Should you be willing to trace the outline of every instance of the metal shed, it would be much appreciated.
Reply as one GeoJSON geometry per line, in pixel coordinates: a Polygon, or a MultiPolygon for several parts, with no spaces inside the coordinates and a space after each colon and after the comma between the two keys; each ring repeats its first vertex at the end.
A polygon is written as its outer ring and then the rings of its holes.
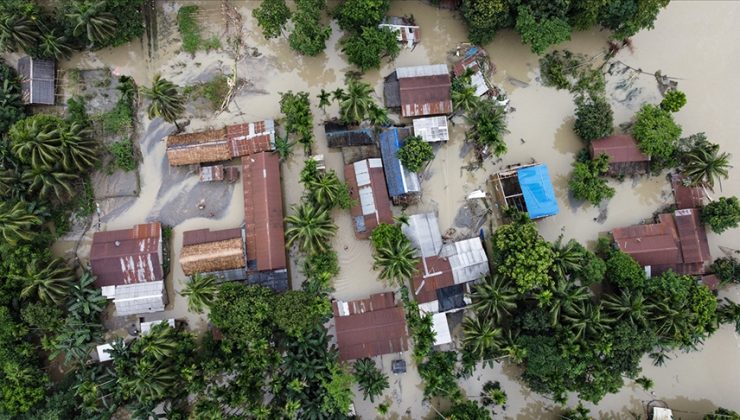
{"type": "Polygon", "coordinates": [[[54,60],[34,58],[26,56],[19,59],[18,64],[18,72],[21,79],[22,99],[24,104],[55,105],[55,90],[56,66],[54,60]]]}

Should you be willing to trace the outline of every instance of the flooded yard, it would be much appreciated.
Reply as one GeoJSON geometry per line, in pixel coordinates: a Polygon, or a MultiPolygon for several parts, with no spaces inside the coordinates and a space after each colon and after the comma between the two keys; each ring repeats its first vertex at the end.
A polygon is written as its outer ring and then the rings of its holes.
{"type": "MultiPolygon", "coordinates": [[[[478,219],[465,211],[467,193],[486,188],[489,175],[506,165],[535,160],[548,165],[561,213],[538,223],[541,234],[550,241],[562,234],[588,244],[612,228],[637,223],[673,200],[664,175],[611,182],[617,191],[605,209],[605,219],[599,217],[603,209],[576,202],[568,195],[567,183],[574,156],[585,145],[572,131],[575,107],[570,93],[543,86],[539,78],[538,60],[513,32],[502,32],[485,48],[498,69],[493,79],[508,91],[514,111],[508,115],[507,154],[500,160],[490,159],[478,170],[466,170],[474,156],[464,144],[465,129],[461,120],[451,127],[451,140],[437,149],[435,158],[422,177],[422,200],[406,212],[437,211],[442,233],[453,228],[460,234],[476,234],[478,219]]],[[[208,30],[217,31],[225,25],[219,2],[157,1],[158,28],[171,28],[156,35],[158,48],[150,54],[145,43],[76,56],[63,67],[95,68],[109,65],[115,74],[131,74],[139,85],[149,85],[155,72],[181,85],[209,79],[220,72],[235,72],[246,81],[224,113],[191,119],[187,131],[279,117],[279,92],[310,91],[314,116],[315,154],[323,154],[328,168],[343,174],[342,152],[328,148],[320,121],[338,115],[335,104],[322,111],[315,96],[323,89],[330,91],[344,86],[345,72],[352,70],[339,50],[340,32],[335,24],[325,53],[315,57],[300,57],[289,49],[286,38],[265,41],[250,12],[257,2],[231,0],[243,17],[245,53],[236,63],[226,52],[199,52],[193,57],[180,51],[173,18],[179,5],[200,3],[200,17],[208,30]]],[[[659,70],[678,79],[678,87],[688,95],[688,103],[675,117],[686,135],[701,131],[740,161],[740,120],[735,102],[740,95],[740,46],[737,42],[740,2],[672,2],[659,16],[652,31],[642,31],[633,38],[634,52],[625,49],[614,59],[649,73],[659,70]]],[[[167,281],[170,303],[166,312],[152,315],[151,319],[186,318],[193,329],[204,330],[207,316],[187,313],[186,301],[177,294],[185,278],[177,262],[184,230],[199,228],[220,229],[239,226],[243,221],[242,183],[199,186],[196,174],[168,166],[162,138],[173,129],[158,120],[150,121],[141,113],[138,135],[143,158],[140,168],[141,190],[138,198],[124,204],[101,202],[100,226],[94,226],[82,241],[78,255],[87,256],[92,231],[128,228],[153,219],[173,224],[171,272],[167,281]],[[207,209],[198,210],[197,203],[208,197],[207,209]]],[[[740,337],[726,325],[707,340],[700,352],[677,354],[660,369],[644,359],[644,374],[655,380],[654,396],[628,383],[621,392],[607,396],[591,413],[600,418],[627,418],[630,412],[643,413],[642,403],[655,398],[664,400],[682,418],[695,418],[717,406],[740,409],[737,390],[740,386],[740,337]]],[[[412,1],[392,2],[390,15],[414,15],[424,34],[423,42],[413,50],[404,49],[394,63],[384,63],[382,69],[366,73],[362,79],[372,84],[382,104],[382,78],[398,66],[445,63],[448,52],[467,39],[462,20],[454,13],[412,1]]],[[[373,273],[370,242],[355,240],[348,212],[334,212],[339,230],[334,243],[342,269],[334,284],[336,298],[351,300],[389,289],[373,273]]],[[[473,398],[488,379],[500,381],[509,398],[506,410],[495,418],[554,418],[557,405],[522,386],[510,366],[479,370],[460,386],[473,398]]],[[[390,394],[392,418],[426,418],[434,413],[423,404],[419,377],[413,367],[404,376],[391,376],[390,394]]],[[[627,123],[643,101],[658,102],[659,95],[653,75],[643,73],[632,80],[636,97],[626,100],[622,92],[608,90],[617,125],[627,123]]],[[[282,181],[286,214],[303,194],[298,178],[304,157],[298,146],[293,157],[282,165],[282,181]]],[[[608,33],[588,31],[574,34],[572,40],[557,47],[591,55],[602,53],[608,33]]],[[[723,250],[740,248],[740,230],[736,229],[719,236],[709,233],[712,256],[723,256],[723,250]]],[[[740,163],[736,163],[718,196],[740,195],[740,163]]],[[[355,403],[361,418],[376,418],[374,405],[357,397],[355,403]]],[[[303,280],[294,255],[290,255],[292,286],[297,289],[303,280]]],[[[740,302],[740,291],[736,287],[721,295],[740,302]]],[[[58,253],[70,253],[69,240],[54,248],[58,253]]],[[[389,374],[391,354],[378,359],[389,374]]]]}

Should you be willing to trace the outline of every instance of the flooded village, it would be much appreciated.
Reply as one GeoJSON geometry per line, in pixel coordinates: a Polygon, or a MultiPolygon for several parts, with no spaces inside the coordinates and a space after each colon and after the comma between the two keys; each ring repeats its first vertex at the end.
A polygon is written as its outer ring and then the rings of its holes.
{"type": "MultiPolygon", "coordinates": [[[[616,173],[622,156],[634,175],[608,177],[614,195],[596,205],[575,198],[569,188],[574,162],[586,143],[577,135],[575,94],[545,83],[538,56],[511,30],[499,30],[491,43],[471,45],[461,13],[422,2],[392,0],[384,26],[398,31],[401,48],[398,56],[358,76],[372,88],[371,98],[389,111],[391,123],[383,127],[342,123],[339,100],[320,105],[319,95],[348,87],[347,74],[358,70],[347,62],[341,43],[343,32],[333,19],[325,51],[313,57],[296,54],[284,34],[267,41],[252,14],[259,1],[222,1],[154,1],[146,5],[147,34],[140,40],[95,51],[79,51],[56,63],[57,107],[79,93],[88,95],[87,112],[108,107],[124,92],[116,87],[124,75],[145,88],[158,76],[180,87],[195,86],[226,76],[228,93],[215,108],[202,97],[187,101],[182,117],[171,123],[147,113],[146,100],[140,94],[129,135],[140,161],[135,171],[95,169],[91,178],[95,206],[89,218],[80,218],[53,245],[54,255],[92,270],[102,294],[112,302],[102,316],[106,332],[95,353],[104,363],[117,336],[129,341],[164,319],[200,337],[220,335],[207,309],[196,312],[184,291],[193,275],[217,273],[219,281],[263,285],[276,293],[300,289],[308,280],[302,243],[287,239],[299,223],[290,221],[309,195],[303,180],[307,160],[321,173],[334,173],[347,184],[352,206],[329,210],[337,233],[324,245],[336,252],[339,271],[330,281],[331,319],[326,323],[330,344],[337,347],[340,364],[370,357],[388,378],[388,388],[375,400],[364,398],[359,384],[352,384],[352,409],[357,418],[442,419],[451,402],[426,393],[407,310],[409,295],[421,314],[432,314],[435,350],[463,351],[464,326],[475,285],[494,275],[491,244],[497,230],[513,220],[506,207],[525,211],[545,242],[576,240],[593,251],[600,236],[613,238],[615,248],[631,256],[654,277],[668,270],[701,278],[715,259],[740,253],[740,231],[736,226],[718,234],[702,224],[698,208],[721,197],[740,196],[739,121],[733,102],[740,94],[740,48],[737,44],[740,3],[676,1],[661,10],[652,28],[631,36],[631,44],[608,57],[610,33],[596,28],[573,32],[571,39],[554,46],[604,63],[605,98],[613,111],[614,135],[590,143],[592,158],[606,152],[616,173]],[[673,115],[684,137],[701,132],[733,157],[727,178],[713,189],[686,186],[670,167],[654,173],[629,132],[643,104],[661,104],[667,79],[687,95],[687,104],[673,115]],[[457,108],[450,93],[455,79],[472,74],[471,83],[505,111],[505,154],[477,148],[470,139],[471,122],[457,108]],[[372,231],[381,225],[399,226],[418,262],[404,289],[394,279],[381,279],[372,231]],[[290,154],[281,157],[275,148],[288,134],[282,94],[309,92],[313,142],[310,151],[297,141],[290,154]],[[206,38],[221,39],[220,48],[185,53],[178,27],[178,10],[197,4],[196,18],[206,38]],[[397,150],[414,134],[433,149],[433,156],[416,174],[402,165],[397,150]],[[123,267],[121,257],[132,258],[131,267],[123,267]]],[[[492,418],[555,419],[581,402],[593,418],[701,418],[720,407],[740,411],[740,335],[731,323],[723,323],[692,352],[669,348],[660,367],[646,354],[641,357],[639,376],[652,380],[650,388],[625,375],[624,384],[594,403],[567,391],[564,400],[532,390],[522,377],[524,368],[501,357],[477,365],[471,375],[456,377],[461,394],[479,401],[487,383],[497,382],[506,403],[493,407],[492,418]],[[659,417],[649,404],[657,402],[671,409],[674,417],[659,417]]],[[[719,288],[717,298],[740,303],[740,289],[736,284],[719,288]]],[[[57,360],[49,366],[50,376],[61,378],[68,369],[57,360]]],[[[254,413],[239,410],[225,413],[236,418],[258,418],[254,413]]],[[[26,54],[4,53],[6,63],[15,63],[26,54]]]]}

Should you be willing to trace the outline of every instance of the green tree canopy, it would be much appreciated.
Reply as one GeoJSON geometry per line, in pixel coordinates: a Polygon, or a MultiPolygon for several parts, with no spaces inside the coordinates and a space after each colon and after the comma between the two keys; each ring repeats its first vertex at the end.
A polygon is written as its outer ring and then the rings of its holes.
{"type": "Polygon", "coordinates": [[[623,289],[630,290],[639,290],[644,287],[646,278],[643,268],[629,255],[619,250],[614,250],[606,261],[606,278],[613,284],[623,289]]]}
{"type": "Polygon", "coordinates": [[[363,31],[363,28],[371,28],[376,27],[382,21],[390,6],[390,0],[343,0],[332,13],[333,16],[337,21],[341,29],[345,31],[354,31],[358,32],[363,31]]]}
{"type": "Polygon", "coordinates": [[[277,327],[288,335],[294,337],[303,337],[320,325],[327,319],[331,312],[331,307],[328,300],[310,293],[303,291],[288,291],[284,293],[276,296],[272,311],[274,321],[277,327]]]}
{"type": "Polygon", "coordinates": [[[296,2],[298,6],[298,10],[293,14],[292,18],[294,25],[294,29],[288,38],[290,47],[301,54],[309,56],[315,56],[321,53],[326,47],[326,42],[331,34],[331,28],[320,23],[321,12],[325,6],[325,0],[300,0],[296,2]]]}
{"type": "Polygon", "coordinates": [[[641,151],[654,158],[666,161],[672,157],[676,149],[676,145],[681,133],[681,127],[675,123],[670,113],[655,105],[647,104],[642,106],[640,110],[637,114],[635,123],[632,129],[633,134],[641,151]]]}
{"type": "Polygon", "coordinates": [[[496,272],[513,281],[521,293],[550,286],[552,280],[549,275],[549,271],[553,263],[554,255],[550,245],[540,236],[534,223],[526,217],[519,217],[513,222],[498,228],[493,235],[492,241],[493,249],[493,262],[496,272]]]}
{"type": "Polygon", "coordinates": [[[701,210],[701,220],[710,227],[713,232],[717,233],[721,233],[731,228],[737,227],[740,222],[740,202],[736,196],[730,197],[721,197],[717,200],[709,203],[701,210]]]}
{"type": "Polygon", "coordinates": [[[531,8],[527,6],[519,6],[517,16],[515,28],[520,33],[523,43],[527,44],[535,54],[542,54],[548,47],[570,39],[571,28],[567,21],[558,17],[554,17],[537,19],[533,13],[531,8]]]}
{"type": "Polygon", "coordinates": [[[400,53],[400,47],[397,41],[395,32],[387,28],[378,28],[374,26],[362,28],[360,32],[350,34],[342,42],[342,52],[346,54],[350,64],[357,66],[362,72],[380,67],[381,61],[384,58],[394,59],[400,53]]]}
{"type": "Polygon", "coordinates": [[[615,192],[614,188],[609,186],[606,181],[602,176],[608,171],[609,159],[607,155],[602,154],[596,158],[585,162],[576,160],[573,164],[573,170],[569,184],[570,191],[577,200],[585,200],[596,206],[606,199],[613,197],[615,192]]]}
{"type": "Polygon", "coordinates": [[[589,100],[580,97],[576,102],[576,119],[574,127],[574,131],[585,141],[590,141],[611,135],[613,131],[613,111],[605,98],[598,96],[589,100]]]}
{"type": "Polygon", "coordinates": [[[266,39],[270,39],[275,38],[281,35],[288,20],[291,16],[291,12],[284,0],[263,0],[257,8],[252,10],[252,16],[256,19],[258,24],[261,28],[266,39]]]}
{"type": "Polygon", "coordinates": [[[423,140],[418,136],[414,136],[404,139],[402,147],[397,152],[397,156],[406,169],[413,172],[418,172],[423,168],[426,163],[434,158],[434,154],[431,144],[423,140]]]}
{"type": "Polygon", "coordinates": [[[210,318],[214,325],[223,331],[226,337],[230,337],[237,345],[248,347],[250,343],[270,338],[273,322],[273,291],[261,286],[248,286],[240,283],[228,282],[219,286],[219,297],[211,307],[210,318]]]}

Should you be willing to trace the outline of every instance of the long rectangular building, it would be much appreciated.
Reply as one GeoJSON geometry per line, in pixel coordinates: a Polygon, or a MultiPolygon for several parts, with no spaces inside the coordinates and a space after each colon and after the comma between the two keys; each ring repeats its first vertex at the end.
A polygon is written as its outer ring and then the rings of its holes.
{"type": "Polygon", "coordinates": [[[350,188],[350,195],[354,203],[350,211],[353,221],[355,236],[359,239],[367,239],[375,227],[382,223],[393,223],[393,217],[390,199],[386,188],[382,160],[377,158],[360,160],[352,164],[345,165],[344,176],[350,188]]]}

